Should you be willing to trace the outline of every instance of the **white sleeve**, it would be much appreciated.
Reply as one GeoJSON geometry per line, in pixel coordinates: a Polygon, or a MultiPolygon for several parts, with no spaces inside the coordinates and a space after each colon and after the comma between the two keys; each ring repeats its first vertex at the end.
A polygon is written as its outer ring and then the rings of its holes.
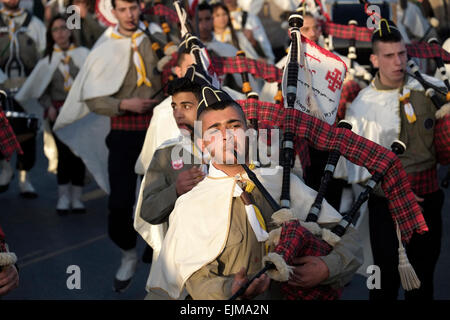
{"type": "Polygon", "coordinates": [[[271,44],[268,38],[264,28],[259,18],[255,15],[249,12],[248,17],[247,26],[252,30],[255,38],[260,44],[269,63],[274,63],[275,57],[272,50],[271,44]]]}
{"type": "Polygon", "coordinates": [[[43,22],[39,19],[35,17],[33,17],[26,33],[35,41],[37,50],[38,50],[41,55],[44,53],[46,46],[46,28],[43,22]]]}

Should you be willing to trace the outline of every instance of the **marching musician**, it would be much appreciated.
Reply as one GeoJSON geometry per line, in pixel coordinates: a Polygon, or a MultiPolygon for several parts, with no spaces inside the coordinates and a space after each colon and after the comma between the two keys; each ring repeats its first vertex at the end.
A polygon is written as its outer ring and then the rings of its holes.
{"type": "MultiPolygon", "coordinates": [[[[214,35],[213,12],[213,7],[206,2],[203,2],[197,6],[198,26],[198,34],[199,38],[209,51],[221,57],[234,57],[239,50],[233,45],[229,43],[219,41],[214,35]]],[[[223,81],[223,84],[234,90],[240,90],[242,86],[242,82],[238,74],[233,74],[231,75],[227,75],[223,81]]],[[[258,91],[259,86],[252,77],[249,78],[253,88],[258,91]]]]}
{"type": "MultiPolygon", "coordinates": [[[[75,78],[90,51],[83,47],[76,47],[72,33],[66,26],[67,16],[58,14],[49,21],[47,36],[47,45],[44,58],[40,60],[16,96],[16,100],[24,103],[33,98],[38,99],[43,108],[50,125],[53,125],[64,102],[75,78]]],[[[57,169],[58,197],[56,208],[57,214],[67,214],[70,210],[74,213],[85,213],[85,207],[81,199],[85,176],[85,167],[81,159],[72,152],[66,144],[53,134],[57,152],[57,169]]],[[[49,157],[49,163],[54,160],[49,157]]]]}
{"type": "MultiPolygon", "coordinates": [[[[152,116],[152,107],[161,101],[160,95],[150,98],[161,89],[161,78],[157,71],[158,57],[152,48],[154,44],[144,32],[148,28],[139,19],[140,11],[139,0],[112,0],[112,12],[118,21],[117,25],[111,29],[110,36],[104,36],[102,42],[95,47],[88,56],[73,85],[54,127],[55,132],[60,138],[64,137],[64,132],[77,125],[88,124],[89,119],[96,119],[95,128],[86,128],[93,131],[91,136],[85,137],[85,145],[93,142],[99,134],[100,124],[104,126],[104,116],[109,117],[107,127],[101,134],[107,135],[104,143],[98,140],[101,158],[106,153],[108,158],[93,159],[96,161],[107,161],[107,173],[109,184],[102,187],[109,192],[108,210],[108,232],[111,239],[122,251],[121,264],[116,274],[113,287],[115,291],[122,292],[128,287],[135,272],[138,260],[136,247],[137,235],[133,225],[133,207],[135,199],[137,176],[133,170],[144,141],[146,131],[152,116]],[[95,114],[85,117],[89,110],[95,114]],[[105,141],[107,149],[103,150],[105,141]],[[69,117],[75,113],[75,118],[69,117]]],[[[99,172],[92,172],[99,183],[99,172]]],[[[93,154],[98,150],[92,148],[88,153],[93,154]]],[[[90,157],[85,152],[84,157],[90,157]]],[[[103,169],[103,163],[98,168],[103,169]]],[[[71,134],[69,138],[76,138],[71,134]]]]}
{"type": "MultiPolygon", "coordinates": [[[[197,112],[197,120],[202,121],[202,138],[197,142],[201,149],[212,156],[208,175],[191,190],[179,198],[169,218],[169,227],[159,257],[154,263],[148,286],[155,291],[162,289],[172,298],[182,299],[189,295],[194,299],[227,299],[254,274],[262,267],[262,258],[265,254],[265,242],[272,227],[271,222],[272,209],[259,190],[246,179],[241,165],[236,163],[233,151],[235,147],[240,154],[245,155],[242,137],[247,127],[245,115],[241,107],[222,91],[209,87],[203,87],[201,100],[197,112]],[[241,196],[244,190],[249,193],[254,206],[249,206],[241,196]]],[[[329,255],[321,257],[299,257],[301,265],[295,268],[290,282],[300,287],[314,287],[320,284],[330,284],[341,286],[347,283],[362,261],[362,253],[356,231],[351,229],[329,255]]],[[[292,174],[293,209],[296,215],[306,217],[308,210],[314,199],[314,192],[292,174]]],[[[248,298],[262,297],[275,299],[282,298],[276,284],[271,283],[267,275],[263,275],[249,286],[243,297],[248,298]]],[[[281,170],[274,176],[262,176],[265,181],[264,185],[272,192],[280,194],[281,170]]],[[[334,221],[341,216],[325,201],[320,222],[334,221]]]]}
{"type": "Polygon", "coordinates": [[[267,62],[273,64],[275,59],[270,42],[259,18],[254,13],[244,10],[239,6],[237,0],[225,0],[224,3],[228,8],[233,26],[234,30],[241,30],[261,57],[265,58],[267,62]]]}
{"type": "MultiPolygon", "coordinates": [[[[42,21],[35,17],[25,10],[19,7],[20,0],[2,0],[3,7],[0,11],[0,47],[2,51],[0,57],[0,68],[4,71],[8,78],[2,85],[3,88],[10,89],[19,89],[38,61],[42,56],[46,43],[45,34],[46,30],[42,21]]],[[[34,167],[36,156],[36,133],[32,137],[22,141],[21,146],[24,154],[17,157],[17,168],[19,172],[19,183],[20,195],[26,198],[36,198],[37,194],[29,179],[28,172],[34,167]]],[[[12,179],[12,170],[8,162],[2,159],[4,169],[9,171],[12,179]]],[[[24,112],[23,108],[19,105],[15,105],[16,111],[20,112],[24,112]]]]}
{"type": "MultiPolygon", "coordinates": [[[[444,195],[438,184],[436,153],[433,141],[436,119],[435,115],[436,109],[431,100],[427,98],[421,84],[406,73],[407,53],[403,38],[394,23],[381,20],[379,28],[372,35],[372,52],[370,59],[373,65],[378,71],[375,78],[369,86],[362,90],[347,110],[346,119],[352,123],[354,132],[387,148],[397,138],[406,145],[406,150],[399,158],[407,174],[411,187],[422,210],[429,231],[424,234],[415,233],[406,248],[411,264],[414,268],[421,283],[420,288],[405,292],[405,299],[433,299],[433,275],[440,252],[442,233],[441,211],[444,199],[444,195]]],[[[382,299],[397,300],[400,278],[397,268],[399,261],[397,249],[398,243],[395,226],[389,212],[386,197],[380,190],[375,189],[375,193],[368,200],[370,236],[374,264],[381,268],[381,289],[370,289],[370,299],[382,299]]],[[[368,172],[347,162],[348,182],[353,183],[362,183],[370,177],[368,172]]],[[[438,80],[424,75],[424,79],[438,80]]]]}

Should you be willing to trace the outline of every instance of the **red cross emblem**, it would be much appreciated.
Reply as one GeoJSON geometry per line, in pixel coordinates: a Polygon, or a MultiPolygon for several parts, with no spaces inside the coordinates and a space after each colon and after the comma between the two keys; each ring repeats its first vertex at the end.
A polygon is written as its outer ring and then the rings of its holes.
{"type": "Polygon", "coordinates": [[[179,159],[177,160],[172,160],[171,165],[172,163],[172,168],[175,170],[179,170],[184,167],[183,159],[179,159]]]}
{"type": "Polygon", "coordinates": [[[333,92],[337,91],[335,90],[337,89],[341,89],[343,81],[342,80],[342,74],[336,67],[335,70],[333,72],[329,71],[328,72],[325,79],[326,80],[328,81],[328,88],[333,92]]]}

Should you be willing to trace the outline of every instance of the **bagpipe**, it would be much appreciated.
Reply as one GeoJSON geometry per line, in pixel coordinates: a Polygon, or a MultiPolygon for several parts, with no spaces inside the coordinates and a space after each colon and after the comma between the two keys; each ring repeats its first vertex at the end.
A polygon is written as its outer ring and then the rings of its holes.
{"type": "Polygon", "coordinates": [[[26,113],[20,104],[14,99],[14,96],[18,91],[17,87],[12,89],[0,90],[0,101],[4,111],[5,115],[9,122],[13,130],[16,137],[19,142],[23,142],[30,139],[35,137],[40,125],[38,117],[34,114],[30,114],[26,113]]]}
{"type": "MultiPolygon", "coordinates": [[[[293,269],[289,265],[294,257],[307,255],[316,256],[327,255],[340,240],[354,220],[357,212],[378,182],[390,201],[389,208],[396,223],[401,239],[408,241],[411,234],[405,237],[405,233],[409,234],[412,230],[404,224],[400,216],[404,217],[415,225],[414,229],[420,232],[425,231],[425,223],[411,190],[407,188],[406,175],[397,156],[404,151],[404,145],[400,142],[393,143],[391,152],[375,143],[352,133],[348,125],[343,123],[335,127],[312,114],[311,110],[298,108],[298,86],[306,84],[299,81],[299,70],[307,68],[299,53],[302,42],[297,32],[302,24],[302,16],[294,13],[289,20],[291,40],[290,54],[283,77],[286,82],[283,92],[285,107],[281,116],[275,116],[281,119],[280,126],[284,131],[282,149],[283,178],[280,205],[271,205],[275,212],[272,216],[273,221],[282,227],[271,231],[279,234],[279,240],[274,243],[275,249],[262,260],[266,263],[263,269],[232,297],[234,299],[243,293],[253,279],[266,272],[272,279],[283,282],[282,287],[287,299],[338,299],[342,289],[334,289],[329,286],[320,286],[310,289],[299,289],[286,284],[293,269]],[[294,137],[306,139],[309,144],[320,150],[329,150],[330,154],[325,170],[325,175],[306,221],[301,221],[288,209],[290,205],[290,172],[293,161],[294,137]],[[367,168],[373,175],[351,209],[343,215],[342,221],[330,230],[320,227],[317,223],[326,188],[340,155],[346,157],[349,161],[367,168]],[[381,171],[374,168],[381,163],[386,167],[381,171]],[[343,139],[337,145],[334,139],[338,136],[343,139]],[[380,162],[374,163],[372,156],[378,158],[380,162]],[[398,175],[393,177],[391,170],[396,171],[398,175]],[[391,159],[387,165],[385,156],[391,159]],[[400,194],[407,190],[405,198],[400,194]],[[372,153],[372,147],[378,151],[372,153]],[[395,207],[394,202],[402,207],[395,207]]],[[[399,241],[400,262],[399,269],[404,287],[408,290],[419,287],[420,283],[407,259],[402,243],[399,241]]],[[[312,86],[311,81],[304,91],[308,92],[312,86]]],[[[267,196],[268,203],[274,203],[273,199],[267,196]]],[[[278,108],[274,113],[281,112],[278,108]]],[[[259,113],[263,118],[265,113],[259,113]]],[[[255,180],[248,174],[250,179],[255,180]]]]}
{"type": "MultiPolygon", "coordinates": [[[[433,141],[436,151],[437,162],[443,165],[450,165],[450,90],[448,89],[441,88],[425,80],[419,71],[417,66],[413,60],[408,60],[408,66],[411,72],[409,75],[416,79],[421,84],[425,90],[425,95],[430,98],[437,110],[435,114],[436,116],[436,121],[434,131],[434,141],[433,141]]],[[[449,170],[441,183],[442,187],[447,188],[450,180],[450,172],[449,170]]]]}
{"type": "MultiPolygon", "coordinates": [[[[361,200],[355,204],[353,211],[344,215],[342,223],[333,230],[322,228],[314,221],[300,221],[290,209],[290,183],[291,171],[298,142],[303,140],[318,150],[329,151],[331,155],[327,175],[331,175],[333,162],[341,155],[357,165],[365,167],[379,182],[388,199],[388,205],[394,219],[397,223],[402,240],[409,241],[414,231],[421,233],[427,230],[424,218],[411,190],[406,175],[396,154],[377,144],[354,133],[342,124],[338,126],[334,126],[339,98],[346,70],[345,65],[339,58],[301,36],[300,29],[303,23],[303,17],[298,13],[291,15],[289,20],[291,41],[287,64],[283,70],[271,66],[273,74],[267,75],[262,68],[255,68],[259,64],[241,54],[236,57],[210,59],[205,50],[193,50],[199,40],[191,35],[183,24],[184,11],[180,3],[174,2],[181,23],[183,43],[189,46],[197,65],[203,68],[202,74],[205,79],[213,74],[228,73],[240,73],[245,83],[249,82],[247,73],[280,83],[282,94],[278,99],[279,103],[263,102],[251,97],[251,86],[243,85],[248,99],[239,102],[249,120],[261,128],[261,124],[281,128],[283,136],[280,154],[283,174],[280,202],[274,199],[248,167],[243,165],[248,176],[265,197],[274,212],[272,220],[281,227],[274,229],[274,250],[264,258],[264,267],[255,278],[266,271],[272,279],[283,282],[284,291],[289,299],[338,299],[342,290],[324,286],[299,290],[286,284],[292,269],[289,265],[294,257],[306,255],[317,256],[327,255],[339,241],[343,233],[353,221],[353,213],[363,201],[361,200]],[[234,63],[239,60],[244,64],[238,67],[234,64],[227,70],[226,63],[234,63]]],[[[318,207],[324,194],[320,192],[314,206],[318,207]]],[[[247,288],[243,287],[232,298],[238,298],[247,288]]],[[[319,188],[325,190],[326,186],[319,188]]]]}

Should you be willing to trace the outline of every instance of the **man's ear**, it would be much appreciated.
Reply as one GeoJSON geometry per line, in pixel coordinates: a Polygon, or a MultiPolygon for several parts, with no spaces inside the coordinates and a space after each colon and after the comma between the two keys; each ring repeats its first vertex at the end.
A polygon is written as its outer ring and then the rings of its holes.
{"type": "Polygon", "coordinates": [[[370,56],[370,60],[374,68],[379,68],[379,65],[378,56],[374,54],[371,54],[370,56]]]}
{"type": "Polygon", "coordinates": [[[182,78],[183,77],[181,73],[182,73],[181,70],[182,69],[178,66],[175,66],[173,69],[173,70],[178,78],[182,78]]]}

